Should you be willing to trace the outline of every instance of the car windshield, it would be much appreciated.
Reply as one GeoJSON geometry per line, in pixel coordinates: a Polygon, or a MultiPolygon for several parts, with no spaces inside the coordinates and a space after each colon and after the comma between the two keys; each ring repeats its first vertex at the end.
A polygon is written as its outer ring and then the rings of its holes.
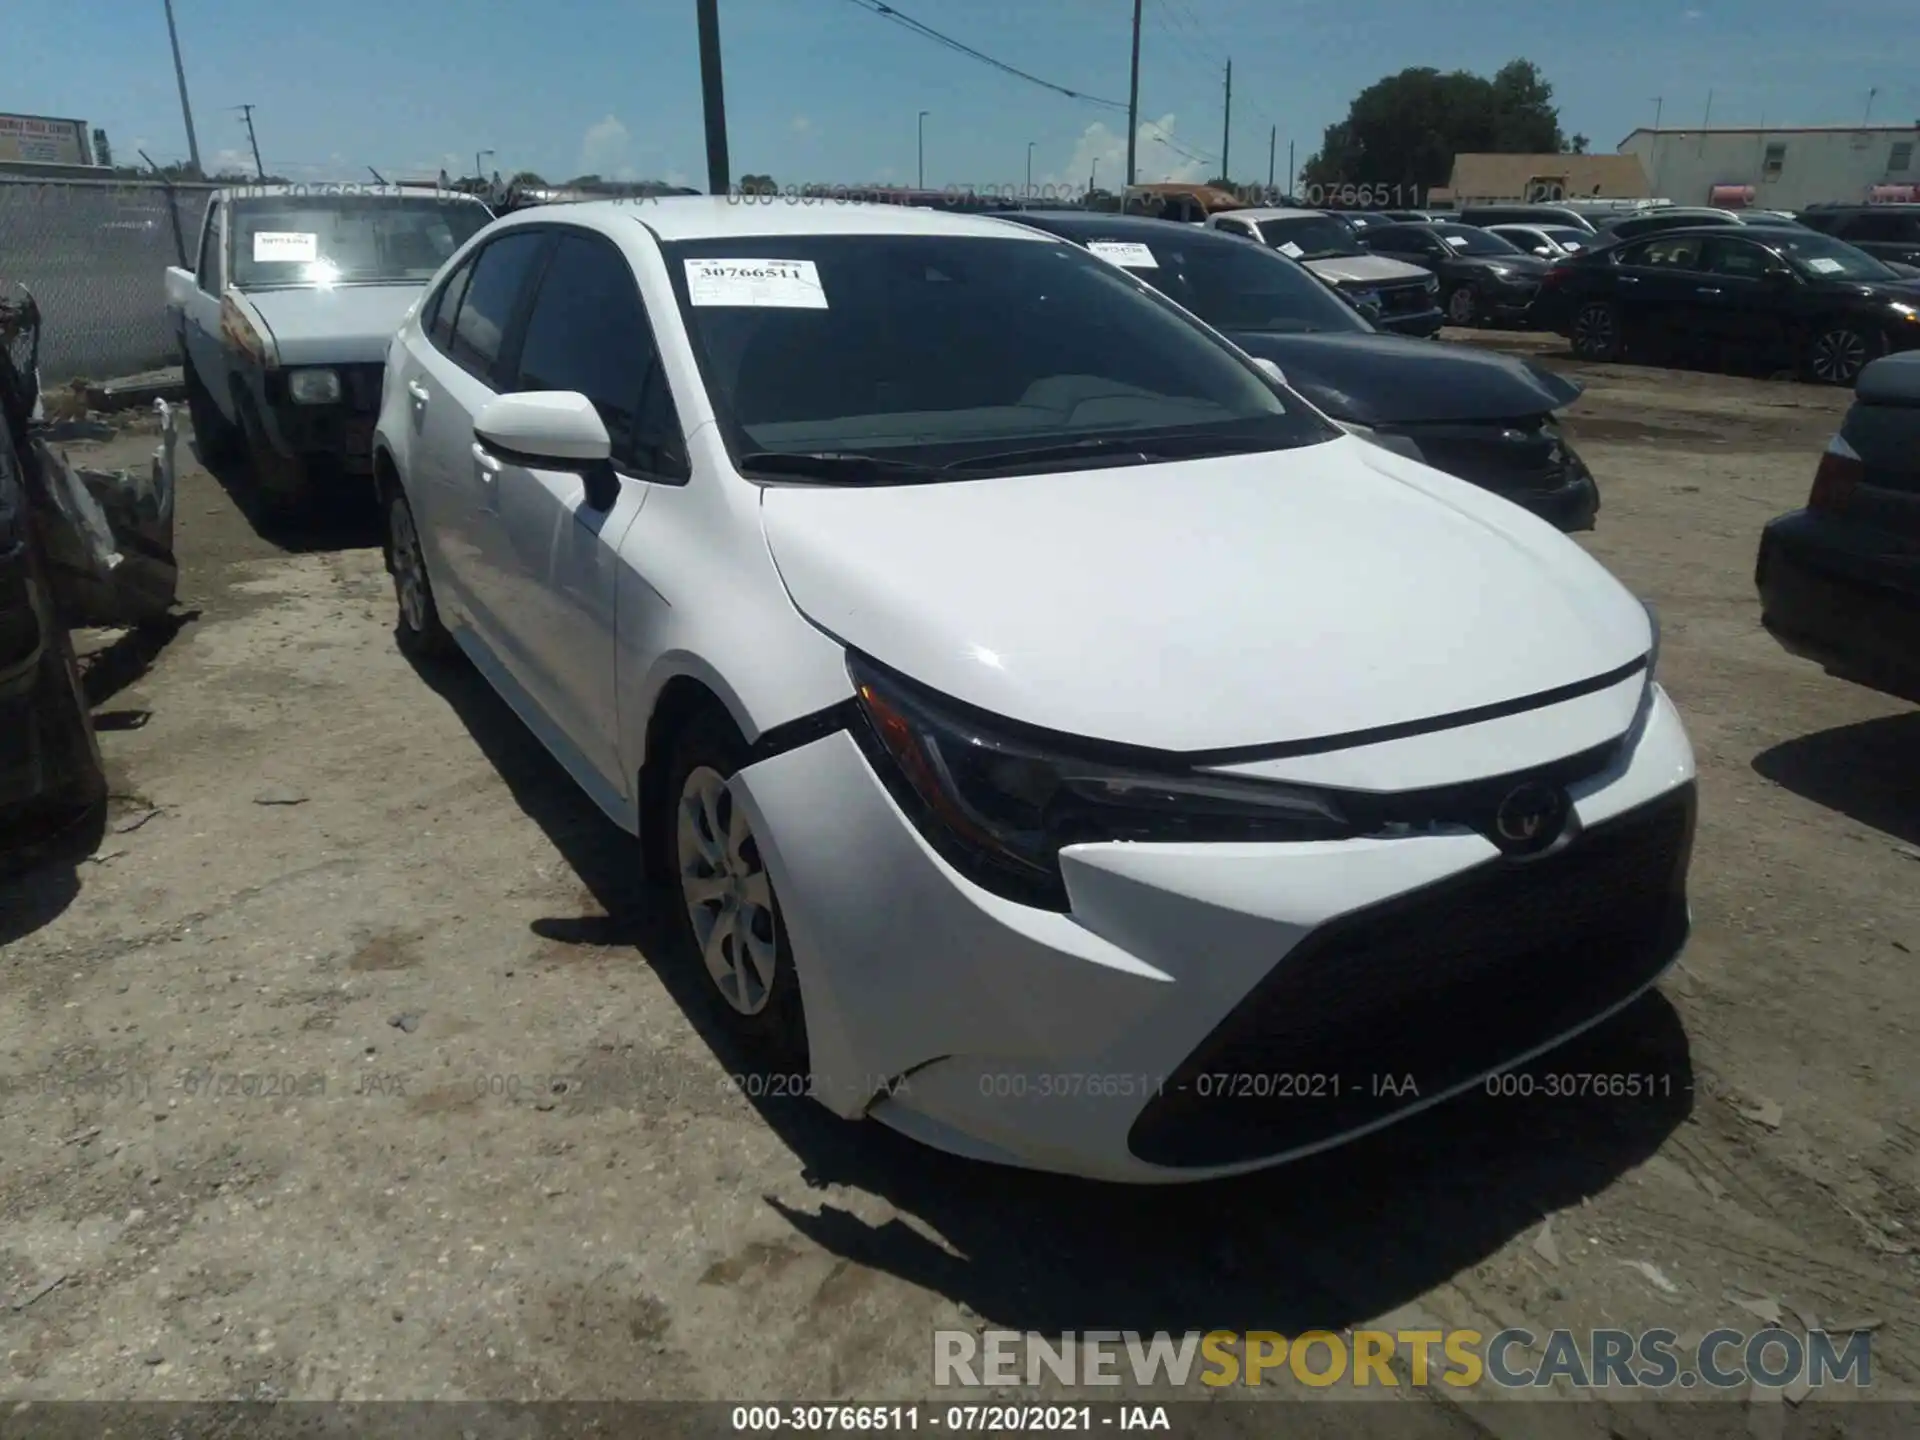
{"type": "Polygon", "coordinates": [[[1503,237],[1475,227],[1459,223],[1440,223],[1430,227],[1455,253],[1472,256],[1510,256],[1524,253],[1521,249],[1503,237]]]}
{"type": "Polygon", "coordinates": [[[1784,254],[1797,269],[1816,278],[1877,282],[1898,280],[1900,276],[1881,261],[1863,250],[1810,228],[1782,226],[1766,228],[1764,236],[1767,243],[1784,254]]]}
{"type": "Polygon", "coordinates": [[[1374,327],[1316,277],[1273,251],[1203,232],[1156,235],[1144,243],[1136,230],[1125,236],[1089,237],[1084,241],[1090,250],[1121,265],[1216,329],[1231,332],[1293,333],[1371,333],[1374,327]]]}
{"type": "Polygon", "coordinates": [[[436,195],[389,196],[315,194],[262,197],[235,202],[232,220],[232,282],[241,289],[326,284],[426,282],[463,243],[491,221],[490,213],[476,200],[436,195]]]}
{"type": "Polygon", "coordinates": [[[1365,253],[1353,229],[1342,220],[1326,216],[1304,216],[1264,221],[1258,224],[1258,230],[1265,243],[1295,258],[1307,260],[1361,255],[1365,253]]]}
{"type": "Polygon", "coordinates": [[[1000,469],[1045,468],[1293,448],[1334,438],[1339,432],[1214,335],[1124,271],[1074,245],[1037,239],[920,234],[820,234],[674,241],[663,247],[678,302],[724,436],[740,468],[826,482],[865,483],[963,477],[1000,469]]]}

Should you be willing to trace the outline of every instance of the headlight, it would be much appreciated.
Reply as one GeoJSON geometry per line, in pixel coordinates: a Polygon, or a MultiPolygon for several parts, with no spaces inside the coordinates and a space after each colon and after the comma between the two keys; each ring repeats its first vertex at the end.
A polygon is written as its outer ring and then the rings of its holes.
{"type": "Polygon", "coordinates": [[[1406,436],[1381,432],[1356,422],[1336,421],[1347,432],[1372,444],[1422,464],[1426,463],[1424,454],[1415,441],[1406,436]]]}
{"type": "Polygon", "coordinates": [[[1643,599],[1641,602],[1646,612],[1652,635],[1651,648],[1647,656],[1647,677],[1650,684],[1656,677],[1661,647],[1662,629],[1659,616],[1652,604],[1643,599]]]}
{"type": "Polygon", "coordinates": [[[1428,274],[1424,282],[1424,289],[1429,293],[1436,293],[1439,288],[1439,279],[1437,275],[1428,274]]]}
{"type": "Polygon", "coordinates": [[[337,402],[341,395],[340,377],[335,369],[297,369],[288,373],[289,395],[297,404],[328,404],[337,402]]]}
{"type": "Polygon", "coordinates": [[[1889,303],[1889,308],[1909,322],[1920,321],[1920,306],[1898,301],[1889,303]]]}
{"type": "Polygon", "coordinates": [[[864,722],[853,733],[891,794],[931,845],[955,868],[985,889],[1022,903],[1063,910],[1067,905],[1057,854],[1066,845],[1091,842],[1300,841],[1344,838],[1360,832],[1331,796],[1290,786],[1211,775],[1116,746],[1049,735],[990,718],[928,693],[850,652],[847,662],[864,722]]]}

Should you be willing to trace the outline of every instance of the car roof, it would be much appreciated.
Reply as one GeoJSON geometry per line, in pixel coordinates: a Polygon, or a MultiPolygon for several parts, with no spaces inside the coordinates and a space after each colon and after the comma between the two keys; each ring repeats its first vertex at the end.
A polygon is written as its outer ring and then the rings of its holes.
{"type": "Polygon", "coordinates": [[[485,203],[477,196],[432,185],[378,184],[355,182],[318,182],[311,184],[277,184],[232,186],[215,191],[213,198],[231,203],[251,199],[282,199],[323,200],[338,198],[388,198],[431,197],[451,202],[485,203]]]}
{"type": "Polygon", "coordinates": [[[1316,217],[1321,218],[1331,217],[1334,212],[1310,209],[1278,207],[1250,207],[1228,212],[1234,219],[1261,222],[1269,220],[1316,217]]]}
{"type": "MultiPolygon", "coordinates": [[[[913,206],[831,199],[780,198],[770,203],[719,196],[670,196],[581,202],[564,207],[565,221],[615,233],[625,224],[642,223],[662,241],[813,235],[936,235],[1045,240],[1045,236],[1011,221],[913,206]]],[[[538,207],[516,213],[502,224],[552,224],[556,217],[551,209],[538,207]]]]}

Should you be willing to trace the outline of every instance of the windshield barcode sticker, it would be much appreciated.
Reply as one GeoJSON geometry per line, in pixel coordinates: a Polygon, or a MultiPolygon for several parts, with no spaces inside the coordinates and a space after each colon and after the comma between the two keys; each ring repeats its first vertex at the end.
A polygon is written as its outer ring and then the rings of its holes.
{"type": "Polygon", "coordinates": [[[828,303],[814,262],[801,260],[724,259],[687,259],[685,263],[691,304],[697,307],[727,307],[828,309],[828,303]]]}
{"type": "Polygon", "coordinates": [[[1297,260],[1304,252],[1301,246],[1294,242],[1288,241],[1280,244],[1277,248],[1282,254],[1297,260]]]}
{"type": "Polygon", "coordinates": [[[1845,268],[1842,262],[1828,257],[1813,257],[1806,261],[1807,266],[1817,273],[1828,274],[1841,272],[1845,268]]]}
{"type": "Polygon", "coordinates": [[[317,234],[302,232],[257,232],[253,235],[252,256],[255,263],[310,263],[318,259],[317,234]]]}
{"type": "Polygon", "coordinates": [[[1134,242],[1100,241],[1089,241],[1088,248],[1091,253],[1112,263],[1129,268],[1159,268],[1151,249],[1146,244],[1134,242]]]}

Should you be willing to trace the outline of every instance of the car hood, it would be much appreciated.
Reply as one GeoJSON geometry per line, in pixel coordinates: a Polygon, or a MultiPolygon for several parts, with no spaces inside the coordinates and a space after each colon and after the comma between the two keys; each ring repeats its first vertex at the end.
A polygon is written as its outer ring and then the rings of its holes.
{"type": "Polygon", "coordinates": [[[383,362],[389,340],[424,289],[424,284],[398,283],[389,285],[345,285],[328,288],[304,287],[243,292],[243,299],[264,322],[282,366],[383,362]]]}
{"type": "Polygon", "coordinates": [[[1516,505],[1360,440],[1348,437],[1280,453],[920,485],[854,488],[781,485],[764,490],[763,523],[771,553],[796,608],[828,635],[936,691],[1011,720],[1079,736],[1179,752],[1308,740],[1424,720],[1527,697],[1614,671],[1648,652],[1652,635],[1643,606],[1580,547],[1516,505]]]}
{"type": "Polygon", "coordinates": [[[1333,418],[1369,425],[1431,421],[1469,421],[1522,419],[1558,410],[1578,398],[1583,387],[1528,361],[1475,347],[1446,345],[1387,334],[1299,334],[1234,332],[1230,337],[1249,354],[1274,361],[1285,373],[1289,384],[1333,418]]]}
{"type": "Polygon", "coordinates": [[[1313,272],[1338,284],[1377,283],[1426,279],[1428,272],[1419,267],[1377,255],[1330,257],[1302,262],[1313,272]]]}

